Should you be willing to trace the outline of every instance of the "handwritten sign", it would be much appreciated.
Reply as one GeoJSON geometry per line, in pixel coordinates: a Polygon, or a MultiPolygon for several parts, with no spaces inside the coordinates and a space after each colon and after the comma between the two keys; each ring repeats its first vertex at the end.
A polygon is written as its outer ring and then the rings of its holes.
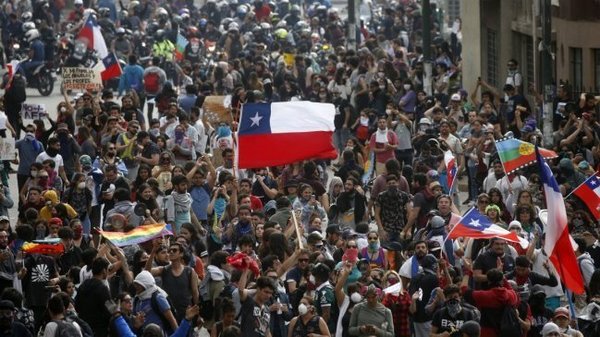
{"type": "Polygon", "coordinates": [[[47,115],[47,111],[45,105],[46,104],[34,104],[24,103],[22,104],[21,115],[22,119],[37,120],[45,118],[47,115]]]}
{"type": "Polygon", "coordinates": [[[100,73],[95,69],[82,68],[68,67],[62,68],[63,84],[65,90],[101,90],[102,84],[100,73]]]}
{"type": "Polygon", "coordinates": [[[233,120],[230,107],[231,107],[231,96],[230,95],[226,96],[208,96],[206,97],[202,107],[205,115],[209,123],[215,125],[220,122],[224,122],[231,123],[233,120]]]}
{"type": "Polygon", "coordinates": [[[15,139],[11,137],[7,138],[0,138],[0,160],[13,160],[16,158],[15,139]]]}

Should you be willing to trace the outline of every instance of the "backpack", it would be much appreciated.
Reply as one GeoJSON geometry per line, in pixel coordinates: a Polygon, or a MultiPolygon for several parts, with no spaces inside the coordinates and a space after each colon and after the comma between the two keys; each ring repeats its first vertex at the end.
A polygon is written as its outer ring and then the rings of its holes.
{"type": "Polygon", "coordinates": [[[80,332],[75,325],[71,322],[63,320],[53,320],[57,325],[55,332],[54,337],[79,337],[81,336],[80,332]]]}
{"type": "Polygon", "coordinates": [[[222,315],[221,310],[221,304],[224,298],[233,299],[233,292],[236,288],[229,283],[226,283],[223,288],[219,295],[215,298],[214,303],[210,298],[210,292],[211,280],[210,273],[206,273],[205,277],[202,281],[199,288],[200,297],[201,305],[201,310],[200,315],[204,320],[209,321],[219,321],[222,315]]]}
{"type": "Polygon", "coordinates": [[[147,94],[156,94],[159,92],[160,86],[160,76],[155,72],[149,72],[151,73],[147,73],[144,77],[144,90],[145,90],[147,94]]]}
{"type": "Polygon", "coordinates": [[[508,306],[503,309],[500,325],[500,329],[498,337],[513,337],[522,335],[522,331],[519,320],[515,310],[512,306],[508,306]]]}
{"type": "MultiPolygon", "coordinates": [[[[159,294],[159,290],[152,293],[151,298],[150,304],[152,309],[157,315],[160,319],[163,327],[167,333],[169,335],[173,333],[170,323],[165,316],[161,311],[158,302],[157,297],[159,294]]],[[[176,310],[171,301],[167,295],[166,299],[170,307],[170,309],[174,316],[176,316],[176,310]]],[[[139,300],[138,296],[134,300],[133,307],[135,308],[139,300]]]]}
{"type": "Polygon", "coordinates": [[[74,317],[68,317],[64,320],[67,320],[65,321],[72,324],[74,322],[78,324],[80,328],[82,337],[94,337],[94,335],[93,331],[87,322],[86,322],[77,316],[72,316],[74,317]]]}
{"type": "Polygon", "coordinates": [[[26,83],[24,77],[19,75],[15,75],[12,80],[10,87],[7,91],[5,95],[6,97],[10,97],[10,101],[14,103],[22,103],[27,99],[26,92],[26,83]]]}

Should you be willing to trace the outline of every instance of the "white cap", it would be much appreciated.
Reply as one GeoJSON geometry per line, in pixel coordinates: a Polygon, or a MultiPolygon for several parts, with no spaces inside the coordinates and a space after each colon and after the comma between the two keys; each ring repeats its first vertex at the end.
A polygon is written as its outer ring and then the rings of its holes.
{"type": "Polygon", "coordinates": [[[461,96],[457,93],[456,93],[452,95],[451,98],[452,101],[461,101],[461,96]]]}
{"type": "Polygon", "coordinates": [[[549,322],[544,325],[541,332],[543,337],[549,336],[550,333],[559,333],[560,335],[560,329],[555,323],[551,322],[549,322]]]}
{"type": "Polygon", "coordinates": [[[83,0],[74,0],[74,5],[83,5],[83,0]]]}
{"type": "Polygon", "coordinates": [[[426,124],[431,125],[431,121],[426,117],[424,117],[419,120],[419,124],[426,124]]]}
{"type": "Polygon", "coordinates": [[[522,230],[522,226],[520,222],[516,220],[512,220],[514,221],[511,221],[508,227],[509,231],[512,228],[517,228],[522,230]]]}

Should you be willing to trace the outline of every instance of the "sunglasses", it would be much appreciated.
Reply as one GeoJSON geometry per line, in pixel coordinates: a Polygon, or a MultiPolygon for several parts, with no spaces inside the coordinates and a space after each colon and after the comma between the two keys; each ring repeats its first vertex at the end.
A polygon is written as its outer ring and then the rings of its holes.
{"type": "Polygon", "coordinates": [[[376,237],[369,237],[369,239],[368,237],[369,241],[376,241],[379,239],[376,237]]]}

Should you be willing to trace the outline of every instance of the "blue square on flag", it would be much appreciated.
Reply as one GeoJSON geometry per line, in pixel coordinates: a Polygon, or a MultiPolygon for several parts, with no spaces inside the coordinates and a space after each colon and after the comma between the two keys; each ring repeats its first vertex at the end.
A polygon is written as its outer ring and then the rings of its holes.
{"type": "Polygon", "coordinates": [[[266,134],[271,133],[271,127],[270,123],[271,115],[271,104],[267,103],[252,103],[248,104],[243,104],[242,117],[240,122],[239,133],[241,135],[266,134]]]}
{"type": "Polygon", "coordinates": [[[111,53],[106,56],[106,57],[102,59],[103,65],[104,63],[105,68],[108,68],[113,65],[117,63],[117,60],[114,54],[115,53],[111,53]]]}

